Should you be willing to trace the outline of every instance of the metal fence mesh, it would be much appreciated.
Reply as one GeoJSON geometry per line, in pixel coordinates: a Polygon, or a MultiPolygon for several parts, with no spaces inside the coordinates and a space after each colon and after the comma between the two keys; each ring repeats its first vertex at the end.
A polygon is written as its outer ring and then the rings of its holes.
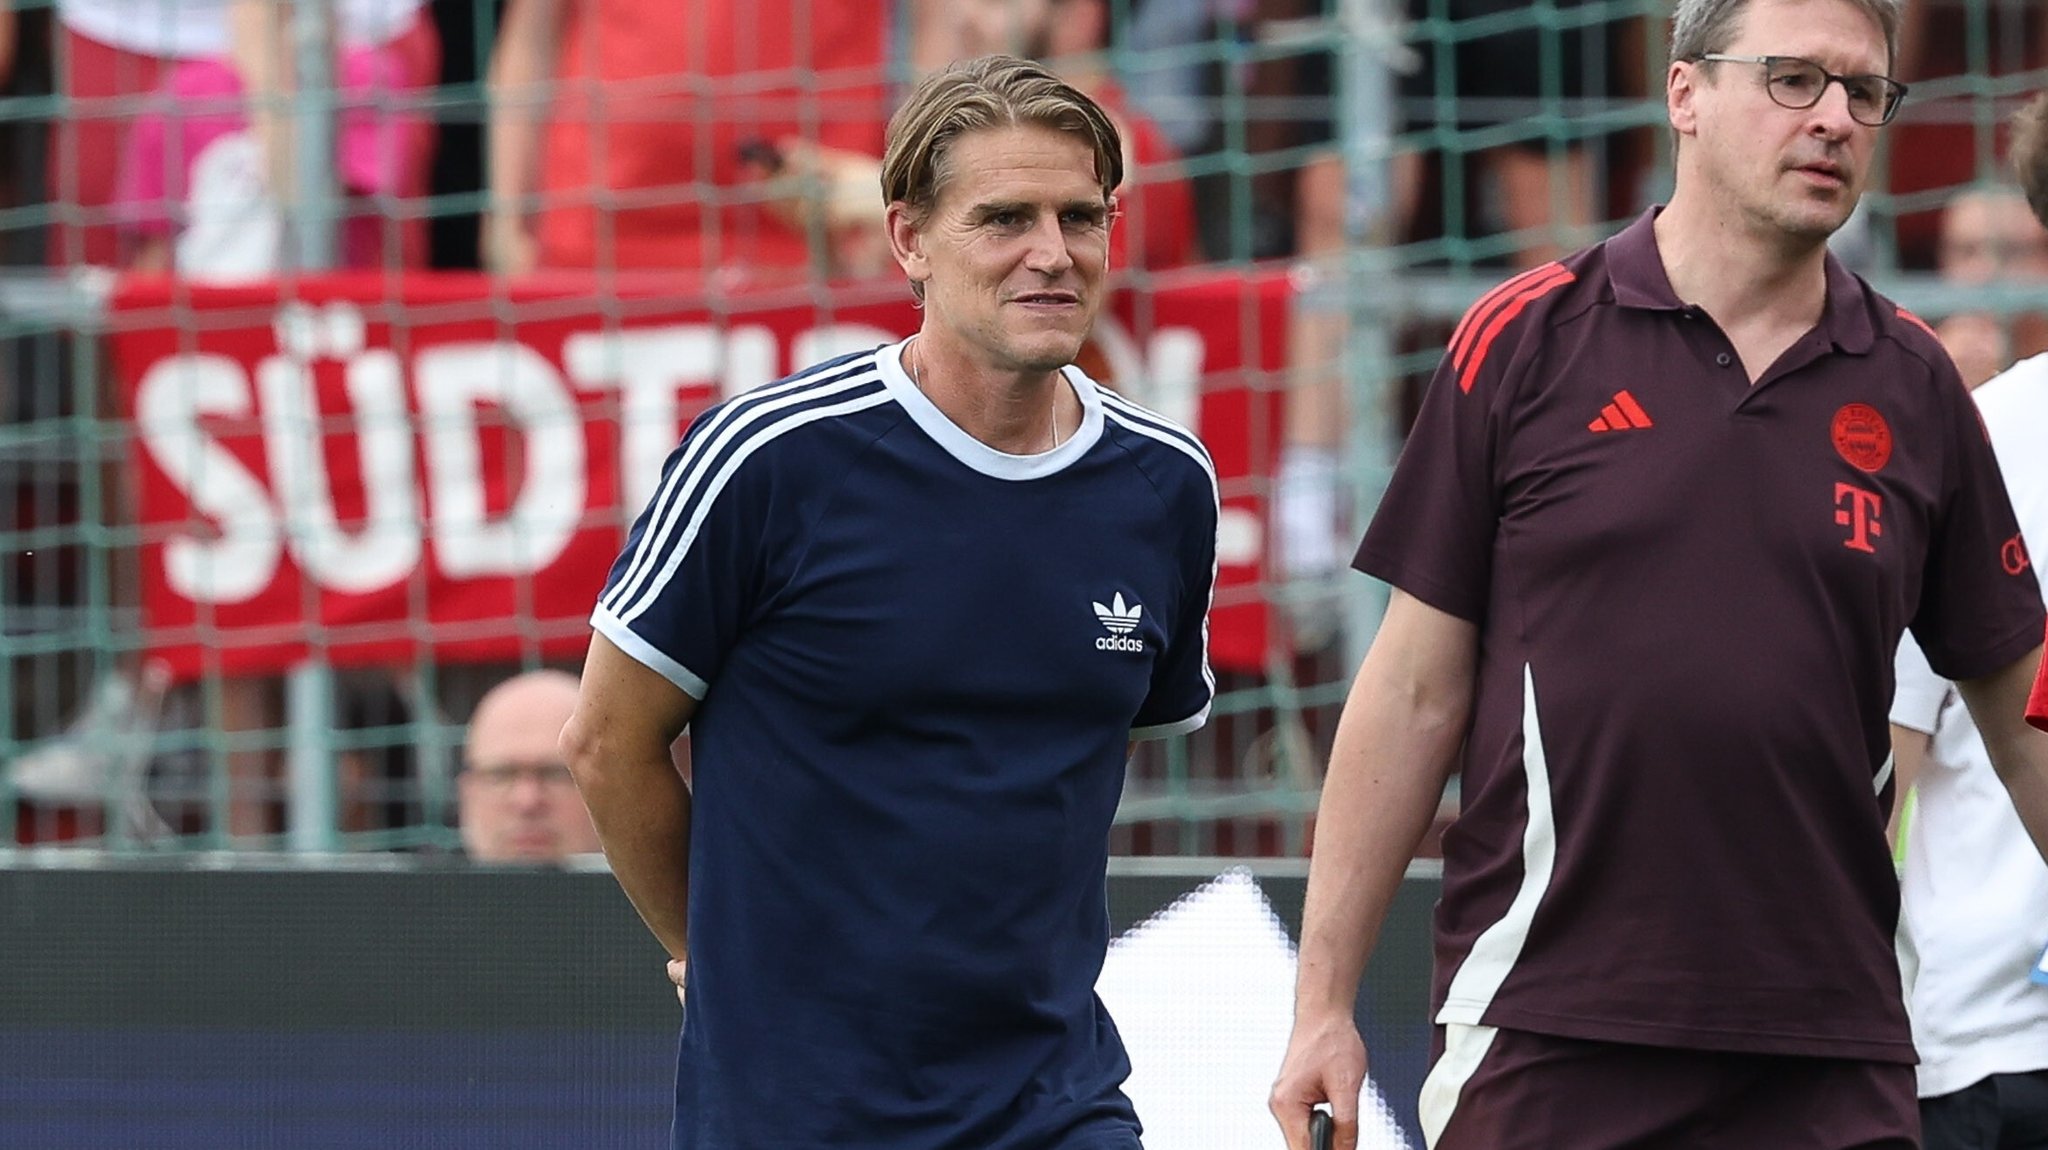
{"type": "MultiPolygon", "coordinates": [[[[413,482],[438,515],[428,358],[454,338],[536,348],[573,382],[568,343],[691,323],[717,336],[679,411],[753,375],[748,354],[777,367],[847,331],[900,335],[902,293],[829,193],[793,223],[776,216],[789,192],[836,187],[808,146],[857,153],[902,84],[975,33],[1048,55],[1141,127],[1118,307],[1088,366],[1200,430],[1220,454],[1239,573],[1218,595],[1235,637],[1211,726],[1138,756],[1116,836],[1122,853],[1301,854],[1336,711],[1382,592],[1337,570],[1386,470],[1418,388],[1463,306],[1516,267],[1603,236],[1659,198],[1669,179],[1661,89],[1667,8],[1660,0],[1512,3],[1489,0],[1057,0],[1049,5],[900,0],[861,25],[825,3],[643,5],[537,0],[268,5],[257,0],[12,0],[12,50],[0,111],[0,763],[0,841],[120,849],[453,850],[463,726],[484,687],[518,667],[576,664],[572,640],[588,602],[564,606],[531,570],[507,578],[500,607],[458,619],[439,614],[449,570],[373,552],[400,573],[399,609],[336,623],[333,586],[280,576],[262,628],[230,602],[166,604],[166,550],[183,545],[230,558],[273,545],[299,565],[320,541],[364,549],[372,485],[351,483],[383,417],[419,439],[413,482]],[[1282,557],[1288,457],[1310,448],[1335,462],[1327,555],[1282,557]],[[179,360],[190,418],[183,465],[148,441],[137,379],[157,360],[179,360]],[[166,490],[190,495],[210,443],[245,461],[252,485],[225,503],[158,515],[166,490]],[[304,365],[313,405],[265,441],[265,358],[304,365]],[[397,411],[367,412],[350,372],[366,350],[389,349],[404,383],[397,411]],[[268,76],[244,54],[199,51],[237,19],[273,38],[268,76]],[[237,389],[202,404],[204,356],[240,357],[237,389]],[[325,469],[331,524],[296,478],[325,469]],[[218,181],[283,195],[206,199],[218,181]],[[209,265],[257,286],[199,287],[209,265]],[[255,151],[213,150],[238,133],[255,137],[255,151]],[[153,56],[109,41],[170,45],[153,56]]],[[[2048,240],[2034,227],[1944,239],[1964,192],[2001,194],[2001,123],[2048,75],[2048,15],[2021,0],[1931,0],[1911,6],[1898,73],[1914,86],[1859,215],[1837,250],[1927,318],[1991,316],[2004,360],[2048,349],[2048,240]]],[[[509,358],[472,389],[483,530],[502,522],[547,438],[509,358]]],[[[626,458],[639,394],[617,381],[567,394],[626,458]]],[[[630,477],[581,524],[632,515],[630,477]]]]}

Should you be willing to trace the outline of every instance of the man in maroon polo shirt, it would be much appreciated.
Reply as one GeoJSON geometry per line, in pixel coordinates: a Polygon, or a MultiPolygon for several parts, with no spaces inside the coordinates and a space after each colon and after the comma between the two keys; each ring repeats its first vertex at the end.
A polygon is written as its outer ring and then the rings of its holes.
{"type": "Polygon", "coordinates": [[[1352,1019],[1355,991],[1389,902],[1452,769],[1461,771],[1463,812],[1445,836],[1434,999],[1442,1051],[1421,1093],[1423,1134],[1437,1150],[1910,1148],[1917,1144],[1913,1054],[1893,947],[1899,893],[1883,833],[1891,799],[1887,719],[1895,644],[1909,626],[1939,672],[1958,682],[2036,841],[2048,841],[2048,741],[2020,719],[2042,636],[2042,606],[1989,446],[1956,370],[1931,331],[1834,262],[1824,245],[1856,205],[1880,131],[1904,90],[1889,78],[1901,0],[1678,0],[1667,80],[1667,114],[1679,141],[1673,198],[1604,244],[1511,280],[1471,308],[1451,344],[1355,566],[1395,586],[1383,625],[1350,693],[1323,794],[1302,942],[1294,1032],[1271,1102],[1293,1148],[1305,1150],[1308,1107],[1328,1100],[1347,1146],[1366,1055],[1352,1019]]]}

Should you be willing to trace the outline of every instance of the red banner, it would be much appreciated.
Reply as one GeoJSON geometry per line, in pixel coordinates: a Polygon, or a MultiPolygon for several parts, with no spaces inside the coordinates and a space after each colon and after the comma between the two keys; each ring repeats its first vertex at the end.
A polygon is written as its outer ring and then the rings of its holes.
{"type": "MultiPolygon", "coordinates": [[[[149,649],[178,675],[272,673],[318,653],[338,666],[576,656],[587,641],[586,619],[632,517],[652,493],[663,457],[704,406],[832,355],[901,338],[919,321],[901,287],[706,303],[587,279],[544,281],[507,290],[479,277],[343,275],[249,288],[195,288],[157,280],[133,281],[117,295],[111,345],[134,434],[130,456],[141,521],[141,608],[149,649]]],[[[1252,670],[1265,666],[1269,624],[1262,594],[1266,476],[1277,451],[1288,288],[1282,275],[1209,277],[1115,298],[1082,361],[1093,376],[1197,429],[1215,457],[1226,500],[1211,651],[1217,667],[1252,670]]]]}

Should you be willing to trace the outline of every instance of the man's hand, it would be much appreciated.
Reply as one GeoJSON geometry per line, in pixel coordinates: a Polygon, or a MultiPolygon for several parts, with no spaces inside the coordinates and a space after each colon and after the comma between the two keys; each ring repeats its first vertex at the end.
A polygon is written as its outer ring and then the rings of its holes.
{"type": "Polygon", "coordinates": [[[666,965],[667,977],[674,986],[679,1003],[685,1003],[686,975],[686,961],[679,959],[670,959],[666,965]]]}
{"type": "Polygon", "coordinates": [[[1355,1150],[1359,1138],[1358,1099],[1366,1075],[1367,1054],[1353,1019],[1337,1014],[1313,1018],[1297,1017],[1283,1064],[1269,1098],[1269,1107],[1281,1127],[1289,1150],[1309,1150],[1309,1114],[1317,1103],[1328,1103],[1335,1122],[1335,1150],[1355,1150]]]}
{"type": "Polygon", "coordinates": [[[884,205],[881,199],[880,159],[859,152],[826,146],[792,137],[776,141],[774,168],[751,164],[755,175],[767,185],[769,210],[794,229],[805,230],[820,224],[829,232],[856,226],[878,231],[884,222],[884,205]]]}
{"type": "Polygon", "coordinates": [[[880,159],[859,152],[812,143],[795,137],[776,141],[773,165],[751,164],[754,174],[768,192],[767,209],[793,229],[809,235],[814,228],[821,229],[829,246],[825,253],[836,275],[855,278],[876,276],[887,269],[889,259],[880,182],[880,159]]]}

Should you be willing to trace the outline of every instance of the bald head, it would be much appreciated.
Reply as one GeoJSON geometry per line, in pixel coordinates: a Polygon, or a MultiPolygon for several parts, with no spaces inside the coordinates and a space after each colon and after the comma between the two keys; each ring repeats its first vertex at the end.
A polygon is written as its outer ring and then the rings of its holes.
{"type": "Polygon", "coordinates": [[[579,684],[574,676],[551,669],[524,673],[502,682],[485,695],[472,716],[465,745],[460,788],[461,835],[468,855],[479,862],[557,861],[568,855],[598,851],[596,832],[558,749],[559,737],[575,708],[579,684]]]}

